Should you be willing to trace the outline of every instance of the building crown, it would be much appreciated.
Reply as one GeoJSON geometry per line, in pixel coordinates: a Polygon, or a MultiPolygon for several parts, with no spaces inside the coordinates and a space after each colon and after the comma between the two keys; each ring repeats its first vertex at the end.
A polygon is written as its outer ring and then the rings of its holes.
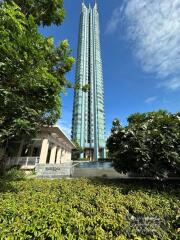
{"type": "MultiPolygon", "coordinates": [[[[98,1],[94,0],[94,7],[92,7],[97,9],[97,2],[98,1]]],[[[85,1],[86,0],[83,0],[82,3],[83,7],[87,7],[85,1]]],[[[91,8],[91,4],[89,2],[89,10],[91,8]]]]}

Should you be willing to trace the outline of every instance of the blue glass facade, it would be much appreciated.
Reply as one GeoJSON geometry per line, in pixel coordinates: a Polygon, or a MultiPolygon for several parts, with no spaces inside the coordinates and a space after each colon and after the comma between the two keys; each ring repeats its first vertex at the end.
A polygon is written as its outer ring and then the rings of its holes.
{"type": "Polygon", "coordinates": [[[81,86],[89,84],[90,88],[88,92],[84,92],[81,90],[75,90],[74,99],[73,113],[72,126],[72,139],[78,142],[81,147],[85,149],[84,153],[82,157],[88,158],[92,160],[96,160],[100,157],[105,158],[105,124],[104,101],[104,90],[103,81],[102,62],[100,48],[100,40],[99,17],[97,6],[97,3],[92,9],[90,6],[88,7],[82,2],[82,10],[80,19],[79,36],[78,49],[78,53],[76,69],[76,83],[80,83],[81,86]]]}

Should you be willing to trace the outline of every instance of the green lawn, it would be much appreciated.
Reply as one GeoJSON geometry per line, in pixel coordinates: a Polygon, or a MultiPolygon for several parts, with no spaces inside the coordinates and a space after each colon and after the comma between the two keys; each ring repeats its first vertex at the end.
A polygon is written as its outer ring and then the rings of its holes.
{"type": "Polygon", "coordinates": [[[119,239],[178,239],[178,221],[180,205],[178,198],[179,192],[177,189],[178,184],[166,185],[151,183],[137,183],[117,181],[80,179],[70,180],[44,180],[31,179],[22,181],[0,180],[0,239],[34,239],[44,239],[48,240],[53,239],[70,239],[75,240],[98,239],[106,240],[119,239]]]}

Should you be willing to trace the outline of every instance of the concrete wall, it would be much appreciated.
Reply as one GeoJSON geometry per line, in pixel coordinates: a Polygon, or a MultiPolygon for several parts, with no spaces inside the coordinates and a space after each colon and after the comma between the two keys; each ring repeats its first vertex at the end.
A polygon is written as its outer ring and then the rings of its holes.
{"type": "Polygon", "coordinates": [[[73,177],[98,177],[115,178],[128,178],[128,176],[123,174],[121,174],[115,171],[114,168],[106,168],[108,169],[101,168],[103,169],[99,168],[80,168],[76,167],[75,166],[74,171],[73,177]]]}

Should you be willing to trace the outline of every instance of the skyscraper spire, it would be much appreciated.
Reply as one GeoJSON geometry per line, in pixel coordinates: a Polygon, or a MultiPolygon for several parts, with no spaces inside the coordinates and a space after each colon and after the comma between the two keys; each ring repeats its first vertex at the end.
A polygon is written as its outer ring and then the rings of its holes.
{"type": "Polygon", "coordinates": [[[82,1],[82,5],[85,5],[85,1],[83,0],[82,1]]]}
{"type": "Polygon", "coordinates": [[[87,8],[84,0],[82,0],[82,11],[85,11],[86,7],[87,8]]]}
{"type": "Polygon", "coordinates": [[[96,10],[97,8],[97,1],[95,0],[94,7],[96,10]]]}

